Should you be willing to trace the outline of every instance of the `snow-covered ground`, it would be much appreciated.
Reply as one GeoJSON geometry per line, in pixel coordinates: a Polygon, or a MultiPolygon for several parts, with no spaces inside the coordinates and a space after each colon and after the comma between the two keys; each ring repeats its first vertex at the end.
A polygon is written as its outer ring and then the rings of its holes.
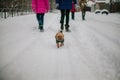
{"type": "Polygon", "coordinates": [[[60,14],[61,13],[58,12],[54,13],[47,13],[45,16],[45,32],[40,32],[38,29],[38,23],[37,23],[35,14],[24,16],[20,16],[11,18],[3,19],[0,20],[0,80],[120,80],[120,25],[120,14],[114,13],[108,15],[104,15],[100,14],[97,15],[93,13],[87,12],[86,16],[86,20],[84,21],[81,20],[81,13],[77,12],[75,16],[75,20],[70,20],[70,28],[72,32],[65,32],[64,30],[65,40],[65,44],[62,48],[57,48],[55,43],[55,39],[54,37],[56,33],[60,28],[59,20],[60,18],[60,14]]]}

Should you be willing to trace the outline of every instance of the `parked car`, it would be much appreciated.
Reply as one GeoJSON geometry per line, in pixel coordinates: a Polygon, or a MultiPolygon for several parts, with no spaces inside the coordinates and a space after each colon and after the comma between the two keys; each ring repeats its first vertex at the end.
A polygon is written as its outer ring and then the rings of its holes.
{"type": "Polygon", "coordinates": [[[106,9],[101,9],[103,10],[97,9],[95,10],[95,14],[101,14],[99,13],[108,15],[109,13],[110,12],[106,9]]]}
{"type": "Polygon", "coordinates": [[[95,12],[95,14],[100,14],[101,12],[101,10],[100,9],[96,9],[95,12]]]}
{"type": "Polygon", "coordinates": [[[110,12],[106,9],[102,9],[101,12],[101,14],[104,14],[108,15],[109,13],[110,12]]]}

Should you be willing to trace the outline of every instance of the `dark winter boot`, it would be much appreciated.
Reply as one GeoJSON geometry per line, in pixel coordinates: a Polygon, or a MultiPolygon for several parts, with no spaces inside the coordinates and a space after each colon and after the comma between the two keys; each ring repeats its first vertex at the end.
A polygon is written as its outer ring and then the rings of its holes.
{"type": "Polygon", "coordinates": [[[83,15],[83,20],[85,20],[85,15],[83,15]]]}
{"type": "Polygon", "coordinates": [[[44,31],[43,26],[39,26],[40,32],[43,32],[44,31]]]}
{"type": "Polygon", "coordinates": [[[44,32],[44,29],[40,29],[40,32],[44,32]]]}
{"type": "Polygon", "coordinates": [[[83,18],[82,16],[82,20],[85,20],[84,16],[83,18]]]}
{"type": "Polygon", "coordinates": [[[69,25],[65,25],[66,32],[71,32],[71,30],[69,30],[69,25]]]}

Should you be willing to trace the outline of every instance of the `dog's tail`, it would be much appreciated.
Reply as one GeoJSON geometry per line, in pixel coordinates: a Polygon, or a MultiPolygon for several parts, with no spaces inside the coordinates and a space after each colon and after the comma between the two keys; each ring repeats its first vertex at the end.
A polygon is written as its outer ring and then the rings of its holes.
{"type": "Polygon", "coordinates": [[[58,31],[62,33],[64,31],[62,30],[58,31]]]}

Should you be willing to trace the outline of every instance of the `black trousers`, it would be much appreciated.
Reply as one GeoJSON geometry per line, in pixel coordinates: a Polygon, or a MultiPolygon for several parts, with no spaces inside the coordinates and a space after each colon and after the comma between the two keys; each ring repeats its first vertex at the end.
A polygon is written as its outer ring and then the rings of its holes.
{"type": "Polygon", "coordinates": [[[71,12],[71,17],[74,21],[74,18],[75,12],[71,12]]]}
{"type": "Polygon", "coordinates": [[[64,10],[66,9],[62,9],[61,11],[60,9],[61,15],[60,23],[63,25],[64,24],[64,20],[66,17],[65,24],[65,25],[69,25],[69,19],[70,9],[64,10]]]}
{"type": "Polygon", "coordinates": [[[86,11],[84,10],[82,10],[82,20],[85,20],[86,11]]]}

